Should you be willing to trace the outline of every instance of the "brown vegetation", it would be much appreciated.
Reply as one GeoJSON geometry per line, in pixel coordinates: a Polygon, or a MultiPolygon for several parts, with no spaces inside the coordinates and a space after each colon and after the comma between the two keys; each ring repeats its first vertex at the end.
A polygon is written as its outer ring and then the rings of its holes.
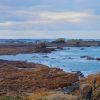
{"type": "Polygon", "coordinates": [[[69,94],[64,94],[63,92],[51,91],[39,91],[33,94],[29,97],[29,100],[78,100],[78,96],[76,96],[69,94]]]}
{"type": "Polygon", "coordinates": [[[22,62],[18,62],[6,61],[1,60],[0,63],[0,93],[1,95],[5,94],[9,95],[13,95],[17,94],[22,95],[27,93],[31,93],[39,89],[39,90],[42,89],[56,89],[56,88],[68,86],[72,84],[77,81],[78,81],[78,76],[79,75],[70,73],[66,73],[62,70],[57,68],[49,68],[46,66],[38,64],[22,62]],[[27,70],[25,69],[28,68],[27,70]]]}

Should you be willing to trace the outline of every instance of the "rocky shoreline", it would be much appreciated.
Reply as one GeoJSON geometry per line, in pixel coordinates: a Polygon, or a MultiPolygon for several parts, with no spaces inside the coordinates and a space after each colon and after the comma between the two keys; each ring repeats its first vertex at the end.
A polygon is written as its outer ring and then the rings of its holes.
{"type": "MultiPolygon", "coordinates": [[[[74,99],[71,99],[74,100],[83,100],[81,99],[75,99],[79,95],[81,96],[79,97],[83,98],[97,98],[93,100],[99,100],[98,98],[100,97],[100,74],[95,75],[91,75],[87,77],[89,78],[79,78],[79,75],[76,73],[69,73],[65,72],[61,69],[57,68],[50,68],[47,66],[39,64],[34,63],[22,62],[18,61],[14,61],[0,60],[0,96],[16,96],[25,97],[27,94],[30,99],[28,100],[37,100],[39,99],[34,99],[34,96],[39,93],[41,92],[44,93],[51,93],[52,95],[55,94],[62,94],[62,92],[65,98],[66,98],[66,95],[72,96],[74,99]],[[93,85],[94,78],[92,77],[95,77],[95,82],[93,85]],[[84,96],[84,95],[88,95],[85,97],[84,96]],[[92,96],[92,95],[96,95],[93,97],[92,96]],[[92,91],[91,89],[92,87],[92,91]],[[92,94],[89,94],[90,93],[92,94]]],[[[87,100],[91,100],[93,99],[85,99],[87,100]]],[[[57,99],[58,100],[62,100],[64,99],[57,99]]],[[[54,99],[49,99],[52,100],[56,100],[54,99]]],[[[41,97],[40,95],[40,97],[38,96],[40,99],[41,97]]],[[[26,99],[22,99],[20,100],[24,100],[26,99]]],[[[63,100],[67,100],[67,99],[65,99],[63,100]]],[[[68,100],[71,100],[69,98],[68,100]]],[[[48,98],[47,100],[49,100],[48,98]]]]}
{"type": "MultiPolygon", "coordinates": [[[[87,78],[83,77],[82,73],[78,71],[79,72],[73,72],[69,73],[62,70],[63,69],[55,68],[50,68],[47,66],[41,64],[25,62],[20,61],[16,61],[0,60],[0,100],[9,100],[11,99],[1,99],[4,98],[12,98],[11,100],[99,100],[100,98],[100,73],[92,75],[89,75],[87,78]],[[21,99],[16,99],[17,97],[21,99]]],[[[31,53],[50,53],[58,49],[63,49],[63,47],[68,47],[68,50],[70,50],[69,46],[70,47],[81,47],[80,50],[84,50],[84,47],[95,46],[100,46],[100,41],[79,41],[73,40],[75,41],[67,41],[66,43],[64,39],[59,39],[52,42],[48,42],[30,43],[18,43],[16,44],[14,43],[0,44],[0,55],[11,55],[31,53]]],[[[94,58],[87,55],[85,55],[80,57],[80,58],[90,60],[95,60],[100,61],[100,58],[94,58]]]]}
{"type": "Polygon", "coordinates": [[[31,53],[49,53],[56,50],[57,49],[63,49],[63,47],[82,47],[81,50],[85,50],[84,49],[83,47],[87,47],[94,46],[99,47],[100,45],[100,41],[88,41],[76,40],[72,40],[66,41],[63,39],[57,39],[57,40],[50,42],[46,42],[48,41],[43,42],[39,41],[41,42],[29,43],[20,43],[22,42],[15,43],[12,42],[12,43],[7,42],[9,43],[4,43],[2,44],[1,42],[0,47],[0,55],[14,55],[22,53],[22,54],[31,53]]]}
{"type": "Polygon", "coordinates": [[[44,65],[32,63],[22,62],[18,61],[14,61],[0,60],[0,95],[27,95],[28,93],[32,93],[38,90],[45,89],[45,90],[49,90],[54,89],[61,88],[71,85],[76,82],[78,81],[78,75],[75,73],[67,73],[62,70],[63,69],[55,68],[50,68],[44,65]]]}

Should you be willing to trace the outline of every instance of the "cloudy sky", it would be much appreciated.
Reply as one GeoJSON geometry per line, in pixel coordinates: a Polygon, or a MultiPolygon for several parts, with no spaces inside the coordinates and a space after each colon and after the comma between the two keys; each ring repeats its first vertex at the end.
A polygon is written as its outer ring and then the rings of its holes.
{"type": "Polygon", "coordinates": [[[68,38],[91,38],[100,39],[100,0],[0,0],[0,38],[57,38],[61,37],[68,38]]]}

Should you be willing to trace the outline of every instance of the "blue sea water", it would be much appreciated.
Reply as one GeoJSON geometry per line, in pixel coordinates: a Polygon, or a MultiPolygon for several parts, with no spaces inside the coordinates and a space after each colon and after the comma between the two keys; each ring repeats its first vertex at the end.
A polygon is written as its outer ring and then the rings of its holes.
{"type": "MultiPolygon", "coordinates": [[[[27,43],[28,42],[29,44],[29,42],[42,41],[46,41],[51,42],[55,40],[56,39],[0,39],[0,43],[16,43],[20,42],[24,43],[22,42],[27,43]]],[[[82,39],[80,40],[91,41],[100,41],[100,39],[82,39]]],[[[70,39],[66,39],[66,41],[68,40],[70,39]]]]}
{"type": "Polygon", "coordinates": [[[52,67],[57,67],[63,69],[63,70],[68,72],[73,71],[79,71],[84,72],[82,73],[86,76],[92,73],[95,73],[100,72],[100,61],[94,60],[87,60],[84,58],[79,58],[82,56],[87,55],[95,58],[99,57],[100,59],[100,47],[84,47],[84,51],[83,49],[82,51],[80,47],[70,47],[70,49],[67,48],[69,47],[65,47],[64,50],[60,50],[54,51],[51,53],[39,53],[25,54],[9,55],[4,55],[0,56],[0,59],[8,60],[13,61],[22,61],[33,62],[46,65],[52,67]]]}
{"type": "Polygon", "coordinates": [[[46,41],[50,42],[54,40],[55,39],[0,39],[0,43],[20,43],[18,42],[23,43],[33,43],[37,41],[42,41],[40,42],[46,41]]]}

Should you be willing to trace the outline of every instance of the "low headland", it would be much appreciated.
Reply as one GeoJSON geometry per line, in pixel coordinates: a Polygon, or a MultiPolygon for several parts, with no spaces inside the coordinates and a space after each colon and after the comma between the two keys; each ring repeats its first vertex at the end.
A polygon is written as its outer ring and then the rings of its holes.
{"type": "MultiPolygon", "coordinates": [[[[53,41],[49,42],[50,41],[46,41],[42,42],[37,40],[36,42],[16,42],[18,43],[14,42],[10,42],[10,43],[8,42],[4,43],[0,43],[0,55],[13,55],[23,53],[23,54],[30,53],[49,53],[57,49],[63,49],[63,47],[89,47],[93,46],[97,47],[100,46],[100,41],[90,40],[91,41],[87,40],[89,41],[79,39],[75,39],[67,40],[67,42],[64,38],[61,38],[57,39],[53,41]]],[[[82,50],[85,48],[81,48],[82,50]]]]}

